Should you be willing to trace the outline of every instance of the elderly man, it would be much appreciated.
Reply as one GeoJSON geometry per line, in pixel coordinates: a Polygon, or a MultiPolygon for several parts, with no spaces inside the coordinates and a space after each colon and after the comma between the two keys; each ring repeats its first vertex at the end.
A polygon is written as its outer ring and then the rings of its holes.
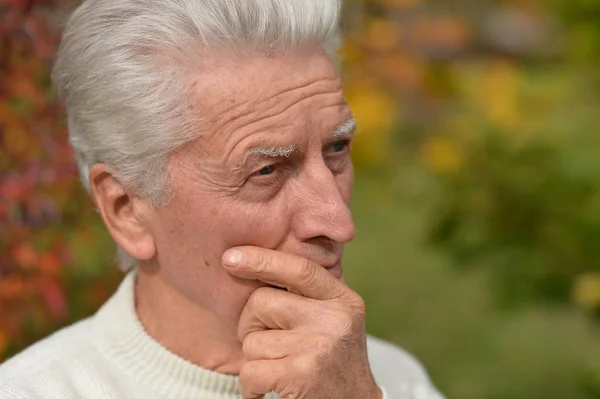
{"type": "Polygon", "coordinates": [[[129,272],[117,292],[94,316],[62,330],[8,361],[0,369],[0,398],[272,398],[440,398],[417,361],[394,346],[365,335],[364,301],[342,282],[342,247],[355,236],[348,204],[354,176],[349,150],[355,126],[333,63],[340,3],[335,0],[87,0],[76,10],[67,25],[52,77],[67,105],[69,130],[83,181],[119,249],[121,266],[129,272]]]}

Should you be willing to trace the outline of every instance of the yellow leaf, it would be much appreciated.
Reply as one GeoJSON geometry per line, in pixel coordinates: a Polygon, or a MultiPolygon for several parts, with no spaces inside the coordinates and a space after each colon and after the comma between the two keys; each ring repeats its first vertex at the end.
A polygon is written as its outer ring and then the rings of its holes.
{"type": "Polygon", "coordinates": [[[353,63],[362,62],[364,54],[360,46],[359,41],[351,37],[346,37],[343,44],[342,48],[340,50],[340,56],[344,63],[353,63]]]}
{"type": "Polygon", "coordinates": [[[509,128],[516,126],[521,120],[518,103],[518,91],[520,80],[520,76],[518,70],[513,66],[506,62],[496,62],[489,68],[479,92],[476,100],[483,111],[490,120],[497,125],[502,127],[509,128]]]}
{"type": "Polygon", "coordinates": [[[594,272],[581,275],[575,282],[572,292],[572,296],[573,302],[583,308],[594,310],[600,307],[600,273],[594,272]]]}
{"type": "Polygon", "coordinates": [[[366,33],[364,39],[365,46],[376,51],[384,52],[388,52],[394,49],[398,45],[400,34],[397,25],[393,22],[387,19],[374,18],[369,21],[366,33]]]}
{"type": "Polygon", "coordinates": [[[390,155],[389,141],[391,130],[398,116],[397,105],[394,99],[390,94],[374,85],[366,83],[349,84],[346,90],[347,100],[357,121],[358,131],[354,144],[353,155],[358,164],[362,162],[373,165],[383,163],[390,155]]]}
{"type": "Polygon", "coordinates": [[[421,0],[377,0],[378,3],[384,6],[392,8],[408,8],[413,7],[418,5],[423,1],[421,0]]]}
{"type": "Polygon", "coordinates": [[[421,154],[421,158],[425,165],[437,172],[444,173],[452,173],[460,169],[464,161],[464,156],[458,145],[449,139],[441,137],[434,137],[425,142],[421,154]]]}

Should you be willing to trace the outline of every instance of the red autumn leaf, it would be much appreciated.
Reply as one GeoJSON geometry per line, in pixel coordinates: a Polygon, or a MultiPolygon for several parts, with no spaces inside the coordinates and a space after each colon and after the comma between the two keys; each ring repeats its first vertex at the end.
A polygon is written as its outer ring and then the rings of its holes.
{"type": "Polygon", "coordinates": [[[39,260],[39,265],[42,272],[46,275],[57,276],[60,270],[61,263],[59,259],[58,255],[51,252],[46,252],[41,254],[39,260]]]}
{"type": "Polygon", "coordinates": [[[34,249],[28,244],[23,242],[16,245],[11,252],[12,257],[16,264],[17,264],[24,269],[31,269],[36,267],[39,259],[38,255],[34,249]]]}
{"type": "Polygon", "coordinates": [[[52,278],[45,278],[41,280],[38,288],[45,305],[49,312],[51,317],[56,321],[62,320],[66,318],[68,314],[67,301],[65,293],[56,280],[52,278]]]}
{"type": "Polygon", "coordinates": [[[0,300],[6,300],[13,299],[21,297],[24,292],[25,285],[22,277],[18,275],[10,275],[0,278],[0,300]]]}
{"type": "Polygon", "coordinates": [[[12,202],[19,202],[25,198],[28,191],[32,188],[16,176],[11,176],[7,177],[0,181],[0,196],[12,202]]]}

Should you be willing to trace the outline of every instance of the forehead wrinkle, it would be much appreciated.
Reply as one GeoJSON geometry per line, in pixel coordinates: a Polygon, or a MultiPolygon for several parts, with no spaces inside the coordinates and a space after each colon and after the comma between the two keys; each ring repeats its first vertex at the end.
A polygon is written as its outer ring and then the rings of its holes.
{"type": "MultiPolygon", "coordinates": [[[[256,124],[272,124],[276,125],[280,123],[272,120],[291,108],[316,95],[339,95],[334,91],[341,88],[341,84],[335,88],[328,88],[331,90],[322,90],[316,93],[311,93],[300,98],[292,102],[283,109],[277,109],[272,104],[280,104],[284,102],[277,100],[281,93],[288,93],[298,89],[305,88],[324,80],[332,81],[339,81],[339,79],[323,79],[303,85],[286,89],[278,95],[268,98],[251,98],[227,108],[226,112],[220,112],[218,117],[211,120],[206,121],[207,130],[213,130],[204,138],[209,141],[218,133],[222,133],[226,130],[231,131],[230,136],[241,129],[245,130],[256,124]],[[242,111],[233,117],[229,117],[228,113],[242,107],[250,111],[242,111]],[[261,115],[259,108],[264,103],[266,103],[263,108],[274,110],[266,115],[261,115]]],[[[256,132],[249,132],[236,141],[234,145],[224,154],[224,158],[229,158],[239,143],[256,132]]],[[[336,105],[340,105],[345,104],[345,100],[341,94],[339,103],[335,101],[336,105]]],[[[228,101],[222,99],[221,103],[227,103],[228,101]]],[[[259,130],[265,130],[264,126],[259,130]]]]}
{"type": "MultiPolygon", "coordinates": [[[[310,97],[305,97],[290,105],[284,110],[272,113],[266,116],[261,116],[260,118],[244,124],[243,121],[237,120],[229,120],[228,123],[234,123],[234,126],[231,127],[233,131],[239,131],[239,127],[245,130],[250,128],[254,125],[259,123],[274,126],[269,129],[276,129],[281,122],[282,121],[271,121],[275,118],[293,106],[299,104],[301,101],[309,98],[310,97]]],[[[248,137],[257,133],[257,131],[249,132],[241,138],[237,139],[225,154],[225,158],[229,158],[239,144],[241,142],[247,139],[248,137]]],[[[242,164],[234,169],[237,170],[241,169],[249,156],[246,156],[242,164]]],[[[268,153],[272,147],[268,145],[267,149],[263,149],[262,153],[268,153]]],[[[338,105],[336,101],[335,106],[345,104],[342,96],[342,100],[338,105]]],[[[251,111],[247,114],[249,115],[256,113],[256,110],[251,111]]],[[[266,130],[263,125],[260,130],[266,130]]],[[[294,150],[298,150],[300,148],[295,146],[294,150]]],[[[326,92],[325,94],[333,94],[335,93],[326,92]]],[[[317,94],[322,94],[324,93],[314,93],[317,94]]]]}
{"type": "MultiPolygon", "coordinates": [[[[314,85],[325,82],[328,83],[338,81],[337,77],[332,79],[320,79],[316,81],[310,81],[304,84],[299,85],[293,85],[279,92],[274,95],[270,95],[265,93],[264,98],[259,99],[256,101],[252,102],[252,105],[258,105],[267,101],[267,108],[270,109],[274,108],[268,105],[272,103],[279,104],[283,104],[279,97],[292,92],[306,89],[314,85]]],[[[305,99],[315,95],[333,93],[342,86],[337,84],[335,89],[331,91],[327,90],[310,93],[295,101],[285,108],[265,116],[265,119],[279,114],[284,112],[291,107],[305,99]]],[[[254,113],[254,109],[232,116],[231,120],[241,119],[254,113]]],[[[231,107],[229,111],[236,108],[237,107],[231,107]]]]}
{"type": "Polygon", "coordinates": [[[286,89],[274,95],[263,94],[258,99],[252,98],[240,103],[234,105],[219,113],[219,117],[215,121],[218,125],[223,126],[232,123],[239,126],[247,126],[254,123],[265,121],[283,114],[291,108],[300,104],[304,101],[318,95],[340,95],[336,92],[341,90],[341,84],[332,87],[328,83],[326,87],[321,88],[317,91],[307,93],[303,91],[298,94],[299,98],[293,99],[290,101],[282,101],[280,96],[299,90],[305,89],[326,81],[329,83],[339,81],[336,77],[335,79],[322,79],[299,86],[295,86],[286,89]],[[270,111],[263,114],[256,115],[259,108],[265,109],[270,111]],[[236,113],[234,110],[241,109],[236,113]]]}
{"type": "MultiPolygon", "coordinates": [[[[310,96],[299,99],[298,101],[297,101],[286,107],[282,110],[277,111],[265,116],[261,116],[260,118],[244,123],[241,121],[229,121],[239,123],[244,129],[249,128],[256,124],[267,124],[275,127],[282,122],[280,121],[271,121],[276,118],[294,106],[298,105],[303,101],[308,99],[310,96]]],[[[227,153],[228,158],[234,150],[238,143],[244,140],[239,140],[227,153]]],[[[342,97],[342,101],[338,105],[336,101],[335,106],[345,104],[342,97]]],[[[325,93],[314,93],[317,94],[335,94],[327,92],[325,93]]],[[[260,130],[266,130],[263,126],[260,130]]],[[[332,105],[330,105],[323,107],[326,108],[332,105]]],[[[249,113],[249,115],[255,112],[249,113]]]]}

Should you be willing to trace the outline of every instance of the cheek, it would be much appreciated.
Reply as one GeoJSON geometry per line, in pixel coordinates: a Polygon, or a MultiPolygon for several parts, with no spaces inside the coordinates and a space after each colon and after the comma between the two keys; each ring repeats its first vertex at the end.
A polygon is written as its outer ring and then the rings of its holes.
{"type": "Polygon", "coordinates": [[[163,253],[168,253],[172,259],[161,260],[161,264],[175,262],[188,265],[196,264],[203,260],[211,263],[219,262],[224,251],[234,246],[251,245],[272,249],[276,249],[286,238],[289,232],[291,220],[285,198],[281,198],[262,204],[255,203],[249,204],[229,197],[216,199],[201,199],[178,204],[172,204],[158,231],[163,253]]]}
{"type": "Polygon", "coordinates": [[[235,246],[246,245],[252,245],[272,249],[278,248],[281,242],[285,240],[289,232],[289,226],[291,217],[287,213],[287,207],[284,200],[276,200],[263,204],[232,204],[217,218],[219,226],[215,226],[219,231],[223,246],[227,248],[235,246]]]}
{"type": "Polygon", "coordinates": [[[157,246],[163,277],[195,302],[200,303],[211,309],[228,323],[236,323],[240,313],[248,298],[254,290],[264,284],[254,281],[248,281],[232,278],[221,266],[221,259],[224,252],[233,246],[252,245],[272,249],[278,249],[288,236],[291,217],[286,214],[288,208],[285,198],[266,204],[245,204],[232,198],[206,199],[201,200],[196,196],[196,200],[174,203],[164,213],[158,227],[157,246]]]}

